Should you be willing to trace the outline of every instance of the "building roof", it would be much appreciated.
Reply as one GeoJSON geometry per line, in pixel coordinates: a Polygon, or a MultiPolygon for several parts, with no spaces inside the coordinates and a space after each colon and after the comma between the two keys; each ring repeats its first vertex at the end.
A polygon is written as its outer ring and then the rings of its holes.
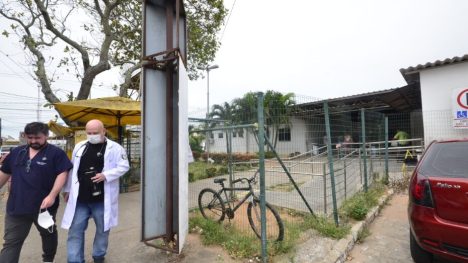
{"type": "Polygon", "coordinates": [[[414,110],[421,109],[421,105],[420,88],[419,83],[414,83],[403,87],[384,90],[354,95],[323,100],[300,104],[297,104],[298,113],[303,112],[323,114],[323,103],[328,101],[328,105],[331,112],[350,111],[355,111],[363,108],[385,112],[408,112],[414,110]]]}
{"type": "Polygon", "coordinates": [[[407,82],[409,84],[417,82],[419,82],[419,72],[423,70],[444,66],[451,65],[468,61],[468,54],[466,54],[460,57],[458,56],[451,58],[447,58],[443,60],[438,60],[434,62],[427,62],[427,63],[400,69],[400,72],[403,76],[407,82]]]}

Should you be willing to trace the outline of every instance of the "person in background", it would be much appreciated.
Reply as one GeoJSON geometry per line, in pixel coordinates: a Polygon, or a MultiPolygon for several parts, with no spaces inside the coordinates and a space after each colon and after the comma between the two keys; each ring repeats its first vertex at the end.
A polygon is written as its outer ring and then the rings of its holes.
{"type": "Polygon", "coordinates": [[[405,146],[409,145],[409,141],[407,141],[410,137],[408,133],[404,131],[400,130],[397,130],[397,132],[394,136],[393,138],[394,140],[398,140],[397,145],[400,146],[405,146]]]}
{"type": "Polygon", "coordinates": [[[68,172],[73,167],[65,152],[56,146],[47,143],[49,131],[47,124],[37,122],[33,122],[26,125],[24,130],[27,141],[27,145],[16,147],[6,156],[0,169],[0,188],[11,178],[11,188],[7,203],[3,247],[0,253],[0,263],[13,263],[18,262],[23,244],[30,231],[32,224],[36,226],[41,236],[43,253],[42,258],[43,262],[53,262],[57,250],[58,238],[55,222],[55,218],[59,204],[59,193],[66,181],[68,172]],[[40,219],[40,210],[46,210],[51,224],[45,228],[40,219]]]}
{"type": "Polygon", "coordinates": [[[343,138],[343,141],[337,144],[336,147],[339,151],[341,156],[342,153],[343,154],[345,155],[351,152],[352,145],[353,141],[352,136],[349,134],[345,134],[343,138]]]}
{"type": "Polygon", "coordinates": [[[94,262],[99,263],[104,261],[107,252],[110,229],[118,225],[118,210],[119,178],[129,170],[129,165],[125,149],[117,143],[105,137],[105,129],[103,123],[98,120],[91,120],[86,125],[87,140],[79,143],[75,146],[72,156],[73,168],[69,173],[68,181],[64,188],[64,198],[67,202],[62,223],[63,228],[68,229],[67,252],[68,262],[85,262],[84,249],[85,245],[84,234],[88,225],[89,218],[93,218],[96,228],[94,239],[92,255],[94,262]]]}

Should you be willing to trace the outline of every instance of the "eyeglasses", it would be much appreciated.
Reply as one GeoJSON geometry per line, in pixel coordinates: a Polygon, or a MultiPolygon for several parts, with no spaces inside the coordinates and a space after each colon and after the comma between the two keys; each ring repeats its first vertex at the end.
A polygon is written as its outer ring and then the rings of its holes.
{"type": "Polygon", "coordinates": [[[31,169],[31,159],[29,159],[26,161],[26,165],[25,169],[26,173],[29,173],[31,169]]]}

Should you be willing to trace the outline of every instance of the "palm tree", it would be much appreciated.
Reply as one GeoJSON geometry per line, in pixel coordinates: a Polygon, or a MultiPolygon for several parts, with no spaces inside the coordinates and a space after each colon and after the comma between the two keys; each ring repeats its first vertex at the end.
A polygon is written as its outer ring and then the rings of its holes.
{"type": "Polygon", "coordinates": [[[203,151],[201,144],[204,139],[205,138],[203,134],[195,132],[199,129],[194,126],[195,125],[190,125],[188,126],[189,132],[189,141],[190,147],[193,152],[202,153],[203,151]]]}
{"type": "Polygon", "coordinates": [[[283,94],[279,92],[268,90],[265,95],[264,103],[265,119],[267,129],[271,136],[268,137],[273,140],[272,144],[275,149],[276,147],[279,136],[279,131],[282,126],[290,126],[290,116],[292,111],[295,104],[294,98],[294,94],[292,93],[283,94]]]}
{"type": "MultiPolygon", "coordinates": [[[[227,102],[225,102],[221,105],[216,104],[212,106],[212,109],[210,113],[210,117],[214,119],[218,119],[224,121],[222,125],[227,125],[229,126],[234,124],[234,122],[233,107],[227,102]]],[[[226,137],[226,144],[227,150],[229,147],[229,141],[228,132],[226,129],[225,133],[226,137]]],[[[213,127],[220,124],[217,122],[213,122],[211,126],[212,127],[213,127]]]]}

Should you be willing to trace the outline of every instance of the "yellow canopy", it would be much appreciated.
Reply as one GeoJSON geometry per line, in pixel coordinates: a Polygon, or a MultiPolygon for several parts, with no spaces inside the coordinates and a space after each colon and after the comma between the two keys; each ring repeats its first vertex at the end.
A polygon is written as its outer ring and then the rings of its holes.
{"type": "MultiPolygon", "coordinates": [[[[59,136],[70,137],[74,135],[76,131],[85,130],[85,127],[81,126],[82,127],[69,127],[61,125],[52,120],[50,120],[48,124],[50,131],[52,131],[55,135],[59,136]]],[[[109,126],[111,127],[106,126],[106,130],[109,135],[113,138],[117,138],[118,134],[118,131],[117,126],[109,126]]]]}
{"type": "Polygon", "coordinates": [[[50,120],[48,124],[49,128],[55,135],[60,136],[72,136],[74,132],[71,128],[58,124],[54,121],[50,120]]]}
{"type": "Polygon", "coordinates": [[[70,122],[77,122],[84,124],[88,121],[94,119],[100,120],[107,126],[132,125],[141,125],[141,109],[140,102],[121,97],[103,97],[105,98],[100,98],[57,103],[53,104],[55,108],[60,114],[63,119],[70,122]]]}

